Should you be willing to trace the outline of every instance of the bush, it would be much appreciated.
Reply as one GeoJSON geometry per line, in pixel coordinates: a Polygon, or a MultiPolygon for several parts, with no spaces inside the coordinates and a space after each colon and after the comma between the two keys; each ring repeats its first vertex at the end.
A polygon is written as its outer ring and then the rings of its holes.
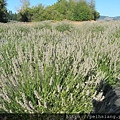
{"type": "Polygon", "coordinates": [[[4,41],[0,47],[1,54],[0,55],[0,112],[15,113],[89,113],[93,110],[92,102],[92,98],[96,98],[97,101],[102,101],[104,97],[102,92],[98,93],[96,89],[99,85],[102,80],[106,81],[111,86],[116,86],[120,77],[119,71],[120,65],[119,56],[120,52],[120,48],[118,43],[118,39],[114,34],[118,30],[120,25],[119,21],[113,21],[106,24],[106,22],[101,23],[99,22],[92,24],[83,24],[74,28],[69,34],[64,34],[65,30],[69,31],[73,28],[71,25],[62,23],[57,26],[52,26],[52,30],[44,28],[37,29],[32,26],[27,26],[20,23],[4,24],[0,24],[1,35],[3,39],[8,38],[6,43],[4,41]],[[92,28],[97,27],[99,28],[99,26],[105,27],[103,34],[98,32],[94,32],[94,37],[92,33],[92,28]],[[4,31],[1,30],[4,29],[4,31]]]}
{"type": "Polygon", "coordinates": [[[61,23],[59,24],[54,28],[57,30],[61,32],[66,32],[64,31],[72,32],[72,31],[74,28],[71,24],[65,23],[61,23]]]}

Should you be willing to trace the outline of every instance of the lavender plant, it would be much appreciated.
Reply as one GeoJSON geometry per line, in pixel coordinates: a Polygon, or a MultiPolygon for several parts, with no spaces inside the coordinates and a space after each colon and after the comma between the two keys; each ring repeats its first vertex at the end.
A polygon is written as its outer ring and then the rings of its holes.
{"type": "MultiPolygon", "coordinates": [[[[0,56],[0,112],[17,113],[42,113],[46,112],[51,113],[88,113],[93,109],[92,102],[92,98],[100,101],[104,99],[103,93],[101,92],[97,95],[96,88],[102,79],[106,81],[111,85],[115,85],[119,82],[120,76],[120,39],[119,35],[120,25],[120,21],[114,21],[110,22],[103,22],[89,23],[87,22],[78,26],[72,25],[72,30],[69,34],[62,27],[58,25],[56,30],[56,25],[43,23],[42,30],[39,26],[42,24],[40,23],[30,26],[24,24],[18,23],[0,24],[0,36],[8,42],[2,42],[0,49],[1,53],[0,56]],[[41,29],[36,29],[37,27],[41,29]]],[[[66,26],[68,26],[68,22],[66,26]]]]}

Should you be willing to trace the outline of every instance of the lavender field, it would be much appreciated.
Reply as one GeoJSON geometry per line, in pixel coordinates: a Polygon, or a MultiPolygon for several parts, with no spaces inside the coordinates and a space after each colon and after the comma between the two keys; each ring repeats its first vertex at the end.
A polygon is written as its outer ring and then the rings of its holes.
{"type": "Polygon", "coordinates": [[[120,79],[120,21],[110,21],[106,22],[101,21],[93,22],[84,22],[79,25],[71,24],[68,22],[61,22],[55,24],[49,21],[43,21],[45,22],[35,23],[32,25],[21,23],[10,23],[4,24],[0,23],[0,112],[17,113],[48,113],[88,113],[92,111],[93,107],[92,103],[92,99],[99,101],[101,101],[105,98],[101,90],[98,94],[96,89],[101,81],[102,80],[110,85],[114,87],[119,85],[120,79]]]}

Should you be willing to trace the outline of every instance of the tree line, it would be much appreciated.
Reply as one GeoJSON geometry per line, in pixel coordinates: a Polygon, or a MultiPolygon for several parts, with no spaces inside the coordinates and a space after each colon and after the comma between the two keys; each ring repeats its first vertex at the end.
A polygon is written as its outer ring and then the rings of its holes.
{"type": "Polygon", "coordinates": [[[12,13],[12,11],[7,11],[6,9],[6,5],[7,5],[5,0],[0,0],[0,22],[13,20],[17,21],[28,22],[36,21],[53,20],[58,20],[56,21],[67,19],[67,20],[78,21],[84,21],[93,20],[97,20],[100,16],[99,12],[96,11],[95,6],[95,0],[89,0],[89,2],[86,1],[88,0],[59,0],[55,3],[54,4],[49,6],[45,6],[41,4],[39,4],[36,6],[34,6],[30,7],[30,3],[29,0],[21,0],[22,6],[19,8],[18,13],[12,13]]]}

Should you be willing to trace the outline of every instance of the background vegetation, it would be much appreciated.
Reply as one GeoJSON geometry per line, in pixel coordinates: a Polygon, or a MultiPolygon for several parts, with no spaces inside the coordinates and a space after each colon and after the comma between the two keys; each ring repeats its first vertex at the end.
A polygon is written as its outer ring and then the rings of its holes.
{"type": "Polygon", "coordinates": [[[50,6],[46,6],[46,8],[44,5],[40,4],[39,5],[30,7],[30,3],[29,0],[21,0],[21,6],[18,10],[18,13],[13,13],[10,11],[9,10],[6,15],[6,5],[6,4],[5,0],[1,0],[2,4],[3,4],[2,7],[4,8],[0,9],[1,15],[1,23],[3,21],[2,19],[6,18],[9,21],[13,20],[27,22],[36,21],[53,20],[62,20],[64,19],[76,21],[82,21],[95,20],[99,18],[100,17],[99,13],[95,10],[95,0],[91,0],[88,2],[85,0],[59,0],[54,4],[50,6]],[[5,18],[5,14],[6,16],[5,18]]]}
{"type": "Polygon", "coordinates": [[[0,0],[0,22],[7,22],[7,13],[6,4],[5,0],[0,0]]]}

